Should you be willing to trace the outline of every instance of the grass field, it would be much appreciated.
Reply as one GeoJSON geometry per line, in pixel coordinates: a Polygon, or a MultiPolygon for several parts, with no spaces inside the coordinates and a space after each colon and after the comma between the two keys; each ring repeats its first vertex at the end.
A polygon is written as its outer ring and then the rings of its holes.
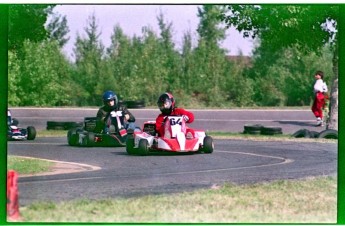
{"type": "Polygon", "coordinates": [[[337,217],[337,182],[335,178],[329,177],[311,178],[299,181],[278,181],[270,183],[238,186],[230,184],[221,187],[215,186],[209,189],[177,194],[148,196],[133,198],[122,198],[92,201],[87,199],[60,203],[46,202],[35,203],[29,206],[20,208],[21,220],[27,222],[101,222],[124,223],[336,223],[337,217]]]}

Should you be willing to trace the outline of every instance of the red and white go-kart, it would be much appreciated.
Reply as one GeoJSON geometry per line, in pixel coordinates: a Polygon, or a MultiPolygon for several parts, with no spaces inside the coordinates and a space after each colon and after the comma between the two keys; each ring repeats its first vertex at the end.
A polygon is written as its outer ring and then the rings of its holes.
{"type": "Polygon", "coordinates": [[[128,134],[126,145],[126,150],[128,154],[133,155],[147,155],[151,152],[159,151],[172,152],[179,152],[184,153],[188,152],[205,153],[212,153],[214,149],[214,145],[212,137],[206,135],[205,131],[192,129],[187,127],[184,118],[181,116],[166,116],[164,124],[164,136],[161,137],[157,136],[155,125],[155,121],[148,121],[144,123],[143,127],[142,132],[133,132],[133,134],[128,134]]]}

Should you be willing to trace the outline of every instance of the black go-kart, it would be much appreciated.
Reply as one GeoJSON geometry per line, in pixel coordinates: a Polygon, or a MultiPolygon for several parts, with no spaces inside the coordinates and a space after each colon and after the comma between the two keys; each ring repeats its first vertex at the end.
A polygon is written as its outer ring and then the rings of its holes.
{"type": "Polygon", "coordinates": [[[113,112],[114,114],[109,115],[111,123],[108,129],[108,131],[100,130],[97,121],[97,117],[85,117],[84,120],[83,127],[75,128],[70,129],[67,134],[67,140],[69,145],[72,146],[97,147],[125,147],[127,138],[127,131],[124,127],[119,117],[123,113],[120,111],[116,111],[118,112],[113,112]]]}

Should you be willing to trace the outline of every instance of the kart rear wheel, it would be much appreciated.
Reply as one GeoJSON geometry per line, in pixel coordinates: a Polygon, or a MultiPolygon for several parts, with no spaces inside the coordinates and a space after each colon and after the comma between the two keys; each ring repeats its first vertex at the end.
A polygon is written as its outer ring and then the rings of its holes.
{"type": "Polygon", "coordinates": [[[74,129],[70,129],[67,134],[68,145],[69,144],[71,146],[76,146],[78,142],[78,137],[77,130],[76,128],[74,129]]]}
{"type": "Polygon", "coordinates": [[[134,148],[134,139],[133,135],[129,135],[127,136],[126,145],[126,150],[129,155],[132,155],[136,153],[135,149],[134,148]]]}
{"type": "Polygon", "coordinates": [[[145,139],[141,139],[139,142],[138,150],[138,154],[144,156],[148,155],[149,154],[148,141],[145,139]]]}
{"type": "Polygon", "coordinates": [[[208,136],[207,136],[204,138],[202,151],[205,153],[212,153],[214,149],[214,145],[212,137],[208,136]]]}
{"type": "Polygon", "coordinates": [[[36,131],[35,127],[31,126],[27,127],[27,140],[34,140],[36,136],[36,131]]]}

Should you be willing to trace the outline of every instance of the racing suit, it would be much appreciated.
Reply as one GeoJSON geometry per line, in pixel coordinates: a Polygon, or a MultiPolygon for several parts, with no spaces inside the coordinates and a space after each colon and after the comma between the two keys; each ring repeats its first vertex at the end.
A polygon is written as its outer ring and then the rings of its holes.
{"type": "Polygon", "coordinates": [[[156,132],[157,132],[159,137],[163,137],[164,135],[164,126],[165,118],[168,116],[184,116],[186,123],[192,123],[194,120],[194,115],[193,113],[181,108],[174,108],[171,113],[170,115],[159,114],[157,118],[156,119],[156,132]]]}
{"type": "Polygon", "coordinates": [[[117,127],[117,123],[112,122],[111,112],[115,111],[115,112],[119,111],[123,114],[119,117],[121,123],[127,131],[127,129],[132,129],[134,130],[136,126],[135,127],[134,121],[135,123],[135,118],[131,112],[124,106],[121,105],[117,107],[110,107],[106,105],[98,109],[97,115],[96,128],[96,132],[102,132],[107,133],[111,124],[115,125],[115,127],[116,133],[120,128],[117,127]]]}

